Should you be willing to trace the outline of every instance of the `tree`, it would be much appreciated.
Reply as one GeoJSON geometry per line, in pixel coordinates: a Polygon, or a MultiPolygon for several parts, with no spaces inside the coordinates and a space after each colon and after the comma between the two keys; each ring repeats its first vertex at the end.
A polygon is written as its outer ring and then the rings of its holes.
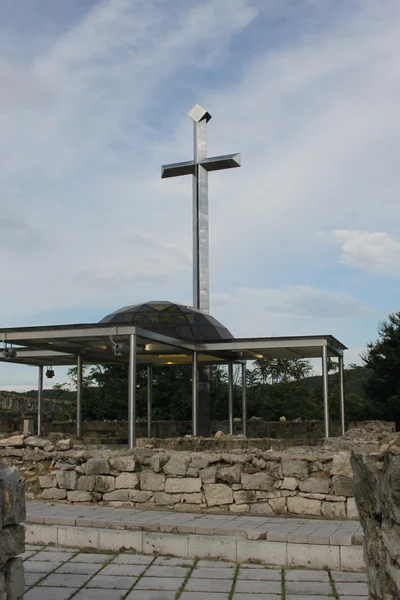
{"type": "Polygon", "coordinates": [[[366,352],[361,357],[365,365],[370,371],[370,376],[365,385],[365,391],[373,406],[375,418],[396,421],[396,426],[400,427],[400,311],[389,314],[389,318],[378,323],[378,341],[368,343],[366,352]]]}

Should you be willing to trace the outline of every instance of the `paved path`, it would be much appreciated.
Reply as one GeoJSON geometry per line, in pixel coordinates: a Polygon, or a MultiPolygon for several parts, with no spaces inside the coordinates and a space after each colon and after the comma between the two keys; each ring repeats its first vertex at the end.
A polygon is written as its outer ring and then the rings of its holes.
{"type": "Polygon", "coordinates": [[[361,544],[363,540],[363,531],[359,521],[349,521],[296,518],[258,517],[249,515],[205,514],[171,511],[130,509],[99,506],[75,505],[56,503],[28,502],[27,507],[27,522],[51,525],[65,525],[89,527],[137,530],[156,532],[231,536],[240,535],[252,540],[263,539],[276,542],[286,542],[316,544],[344,545],[361,544]]]}
{"type": "Polygon", "coordinates": [[[193,560],[126,553],[93,553],[83,552],[78,549],[35,546],[28,546],[23,556],[27,588],[23,600],[145,600],[351,600],[369,600],[365,573],[354,573],[270,568],[254,564],[237,564],[219,561],[193,560]]]}

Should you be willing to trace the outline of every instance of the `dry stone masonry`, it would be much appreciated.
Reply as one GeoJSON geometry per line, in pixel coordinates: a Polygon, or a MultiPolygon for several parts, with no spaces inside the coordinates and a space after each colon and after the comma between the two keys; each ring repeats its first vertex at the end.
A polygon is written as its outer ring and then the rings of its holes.
{"type": "Polygon", "coordinates": [[[390,442],[384,444],[370,452],[354,452],[352,456],[356,493],[356,500],[364,533],[364,556],[369,579],[369,600],[398,600],[400,596],[400,436],[390,442]]]}
{"type": "Polygon", "coordinates": [[[20,481],[20,473],[16,467],[7,467],[0,462],[0,600],[15,600],[22,599],[24,592],[24,571],[22,559],[17,556],[25,551],[25,529],[20,523],[26,519],[25,506],[24,483],[20,481]]]}

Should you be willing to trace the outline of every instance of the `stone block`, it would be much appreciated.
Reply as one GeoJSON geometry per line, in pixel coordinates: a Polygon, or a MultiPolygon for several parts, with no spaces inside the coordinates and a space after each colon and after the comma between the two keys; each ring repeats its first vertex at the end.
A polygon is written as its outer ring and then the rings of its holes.
{"type": "Polygon", "coordinates": [[[9,438],[0,439],[0,447],[10,447],[19,448],[24,446],[24,441],[25,437],[22,433],[21,435],[10,436],[9,438]]]}
{"type": "Polygon", "coordinates": [[[236,561],[237,552],[236,548],[237,542],[236,537],[232,536],[221,536],[195,535],[189,535],[189,558],[198,558],[233,561],[236,561]]]}
{"type": "Polygon", "coordinates": [[[26,539],[26,544],[38,544],[40,545],[57,544],[58,527],[38,524],[27,523],[25,527],[26,539]]]}
{"type": "Polygon", "coordinates": [[[31,436],[25,439],[25,444],[27,447],[38,448],[44,448],[51,445],[51,444],[50,440],[41,438],[35,436],[31,436]]]}
{"type": "Polygon", "coordinates": [[[163,492],[155,492],[154,494],[154,498],[156,505],[173,505],[181,502],[182,494],[171,494],[163,492]]]}
{"type": "Polygon", "coordinates": [[[217,479],[221,480],[231,484],[238,483],[241,481],[241,470],[240,466],[236,465],[235,466],[227,467],[219,469],[217,473],[217,479]]]}
{"type": "Polygon", "coordinates": [[[165,491],[168,493],[192,493],[201,491],[202,482],[200,478],[168,478],[166,481],[165,491]]]}
{"type": "Polygon", "coordinates": [[[313,493],[299,492],[299,497],[307,498],[311,499],[320,500],[325,500],[327,495],[318,493],[313,493]]]}
{"type": "Polygon", "coordinates": [[[170,555],[185,558],[189,558],[189,537],[184,535],[176,535],[157,533],[143,533],[143,553],[148,554],[153,554],[155,553],[165,555],[170,555]]]}
{"type": "Polygon", "coordinates": [[[65,470],[63,471],[57,471],[55,474],[58,487],[62,489],[73,490],[76,488],[77,479],[77,475],[76,471],[72,470],[65,470]]]}
{"type": "Polygon", "coordinates": [[[215,506],[233,503],[233,494],[232,490],[229,486],[222,484],[204,484],[204,489],[206,500],[208,506],[215,506]]]}
{"type": "Polygon", "coordinates": [[[67,494],[67,500],[70,502],[90,502],[94,499],[93,498],[90,492],[86,491],[77,490],[73,491],[68,491],[67,494]]]}
{"type": "Polygon", "coordinates": [[[25,498],[25,487],[23,482],[16,483],[4,481],[0,481],[0,526],[18,524],[26,519],[25,498]]]}
{"type": "Polygon", "coordinates": [[[156,455],[151,457],[150,462],[151,469],[155,472],[158,473],[161,471],[161,457],[158,455],[156,455]]]}
{"type": "Polygon", "coordinates": [[[343,571],[365,571],[366,567],[364,559],[363,547],[361,546],[340,546],[340,569],[343,571]]]}
{"type": "Polygon", "coordinates": [[[41,498],[45,500],[61,500],[66,498],[67,496],[67,490],[65,489],[53,488],[46,488],[48,489],[44,489],[41,495],[41,498]]]}
{"type": "Polygon", "coordinates": [[[78,490],[87,491],[94,491],[95,486],[96,478],[94,475],[86,476],[85,474],[78,478],[77,487],[78,490]]]}
{"type": "Polygon", "coordinates": [[[254,491],[252,490],[240,490],[238,491],[234,491],[233,494],[234,499],[236,503],[236,504],[240,504],[251,503],[256,501],[256,495],[254,491]]]}
{"type": "Polygon", "coordinates": [[[151,491],[137,490],[129,489],[128,492],[129,496],[129,500],[133,502],[141,503],[149,501],[153,496],[153,494],[151,491]]]}
{"type": "Polygon", "coordinates": [[[276,513],[274,513],[272,508],[268,502],[258,502],[260,503],[252,504],[250,508],[251,512],[251,514],[255,515],[266,516],[272,516],[276,513]]]}
{"type": "Polygon", "coordinates": [[[110,467],[107,459],[99,457],[94,458],[90,458],[86,463],[86,475],[97,475],[108,474],[110,471],[110,467]]]}
{"type": "Polygon", "coordinates": [[[187,472],[190,463],[186,460],[178,457],[171,457],[162,469],[165,474],[172,475],[178,475],[185,476],[187,472]]]}
{"type": "Polygon", "coordinates": [[[2,466],[0,463],[0,482],[9,483],[19,483],[21,476],[19,469],[15,466],[2,468],[2,466]]]}
{"type": "Polygon", "coordinates": [[[241,563],[254,561],[273,566],[286,566],[286,542],[271,542],[264,540],[249,540],[243,537],[237,537],[237,561],[241,563]]]}
{"type": "Polygon", "coordinates": [[[57,484],[55,475],[48,475],[44,476],[39,476],[39,484],[41,488],[47,488],[56,487],[57,484]]]}
{"type": "Polygon", "coordinates": [[[299,488],[303,492],[307,492],[325,494],[329,494],[329,479],[325,479],[310,477],[300,482],[299,488]]]}
{"type": "Polygon", "coordinates": [[[134,531],[121,530],[99,529],[99,543],[98,548],[101,550],[115,551],[116,552],[124,550],[125,551],[135,551],[141,553],[143,546],[143,533],[134,531]]]}
{"type": "Polygon", "coordinates": [[[231,504],[229,507],[230,512],[236,514],[246,514],[250,512],[250,505],[248,504],[231,504]]]}
{"type": "Polygon", "coordinates": [[[23,597],[25,586],[25,579],[23,562],[22,558],[11,558],[6,564],[4,569],[5,583],[5,588],[7,600],[18,600],[23,597]]]}
{"type": "Polygon", "coordinates": [[[101,475],[97,475],[96,477],[95,488],[96,491],[105,493],[113,491],[115,488],[115,479],[113,476],[101,475]]]}
{"type": "Polygon", "coordinates": [[[134,472],[136,464],[134,456],[115,456],[110,458],[110,464],[117,470],[123,472],[134,472]]]}
{"type": "Polygon", "coordinates": [[[282,460],[282,467],[283,475],[289,477],[295,477],[304,478],[308,476],[308,462],[301,460],[282,460]]]}
{"type": "Polygon", "coordinates": [[[199,475],[203,483],[211,484],[216,482],[217,469],[214,467],[208,467],[199,471],[199,475]]]}
{"type": "Polygon", "coordinates": [[[287,503],[288,511],[293,514],[306,515],[321,515],[321,501],[299,497],[287,497],[287,503]]]}
{"type": "Polygon", "coordinates": [[[0,572],[0,600],[7,600],[7,596],[5,584],[5,577],[3,572],[1,570],[0,572]]]}
{"type": "Polygon", "coordinates": [[[353,478],[342,476],[336,475],[332,477],[333,488],[335,495],[339,495],[349,497],[354,497],[354,482],[353,478]]]}
{"type": "Polygon", "coordinates": [[[340,570],[340,557],[339,546],[334,546],[314,544],[291,543],[287,543],[287,563],[289,568],[298,567],[304,567],[310,569],[322,569],[326,566],[332,570],[340,570]]]}
{"type": "Polygon", "coordinates": [[[118,489],[122,488],[125,489],[131,488],[133,489],[137,487],[139,483],[139,478],[137,474],[129,473],[123,473],[115,478],[115,487],[118,489]]]}
{"type": "Polygon", "coordinates": [[[276,478],[281,479],[282,477],[282,469],[281,464],[280,462],[272,461],[267,461],[265,467],[265,471],[270,475],[276,478]]]}
{"type": "Polygon", "coordinates": [[[359,519],[359,515],[357,507],[355,500],[355,498],[350,497],[348,498],[347,499],[347,518],[350,519],[359,519]]]}
{"type": "Polygon", "coordinates": [[[157,491],[164,491],[166,478],[164,474],[157,474],[150,472],[140,472],[140,485],[142,490],[157,491]]]}
{"type": "Polygon", "coordinates": [[[331,469],[331,475],[337,475],[346,477],[351,478],[353,477],[353,473],[351,465],[350,456],[350,452],[339,452],[334,455],[332,464],[331,469]]]}
{"type": "Polygon", "coordinates": [[[187,471],[186,476],[193,477],[198,477],[199,475],[199,470],[191,467],[189,467],[187,471]]]}
{"type": "Polygon", "coordinates": [[[100,529],[89,527],[63,526],[58,526],[58,545],[63,546],[86,548],[99,548],[99,533],[100,529]]]}
{"type": "Polygon", "coordinates": [[[192,459],[191,464],[190,462],[190,467],[199,470],[203,470],[207,468],[210,462],[210,460],[208,456],[200,455],[192,459]]]}
{"type": "Polygon", "coordinates": [[[11,558],[23,553],[25,550],[25,528],[21,525],[9,525],[0,530],[0,568],[11,558]]]}
{"type": "Polygon", "coordinates": [[[198,493],[193,493],[189,494],[185,493],[182,496],[182,501],[183,503],[192,504],[201,504],[202,502],[202,493],[200,492],[196,492],[198,493]]]}
{"type": "Polygon", "coordinates": [[[290,477],[284,477],[280,489],[285,490],[290,490],[292,491],[297,489],[298,485],[298,481],[296,478],[290,477]]]}
{"type": "Polygon", "coordinates": [[[275,513],[280,514],[285,514],[287,511],[287,502],[286,498],[277,498],[269,500],[269,503],[275,513]]]}
{"type": "Polygon", "coordinates": [[[264,491],[272,490],[273,488],[274,479],[270,476],[263,472],[253,474],[241,473],[241,481],[243,489],[258,490],[266,490],[264,491]]]}
{"type": "Polygon", "coordinates": [[[322,515],[329,519],[346,519],[346,504],[343,502],[322,502],[322,515]]]}
{"type": "Polygon", "coordinates": [[[61,439],[56,442],[56,449],[59,451],[67,451],[71,449],[72,447],[72,443],[70,439],[61,439]]]}

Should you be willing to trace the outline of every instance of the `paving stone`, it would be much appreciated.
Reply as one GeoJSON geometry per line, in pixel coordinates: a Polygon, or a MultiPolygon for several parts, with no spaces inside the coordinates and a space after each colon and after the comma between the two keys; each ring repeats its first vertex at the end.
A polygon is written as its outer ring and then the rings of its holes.
{"type": "Polygon", "coordinates": [[[100,553],[96,554],[88,553],[79,553],[72,558],[70,562],[91,563],[103,563],[111,559],[115,555],[111,554],[104,554],[100,553]]]}
{"type": "Polygon", "coordinates": [[[19,557],[24,561],[28,559],[34,555],[35,553],[36,552],[29,551],[25,551],[25,552],[20,554],[19,557]]]}
{"type": "MultiPolygon", "coordinates": [[[[332,596],[324,595],[296,595],[290,594],[286,596],[286,600],[332,600],[332,596]]],[[[358,600],[356,599],[351,599],[354,600],[358,600]]]]}
{"type": "MultiPolygon", "coordinates": [[[[41,587],[36,587],[24,593],[24,600],[67,600],[76,589],[71,588],[67,588],[49,587],[45,588],[41,587]]],[[[94,600],[101,600],[98,596],[94,600]]],[[[81,596],[79,600],[83,600],[83,596],[81,596]]],[[[90,599],[85,597],[85,600],[90,600],[90,599]]],[[[78,596],[73,597],[78,599],[78,596]]],[[[112,599],[107,599],[108,600],[114,600],[112,599]]]]}
{"type": "Polygon", "coordinates": [[[61,587],[75,587],[75,588],[83,586],[90,577],[90,575],[68,574],[56,574],[54,573],[49,575],[41,582],[40,586],[61,587]]]}
{"type": "Polygon", "coordinates": [[[285,571],[285,579],[288,583],[290,581],[297,582],[329,582],[329,576],[326,571],[314,570],[291,570],[289,569],[285,571]]]}
{"type": "Polygon", "coordinates": [[[331,571],[331,573],[335,582],[368,582],[368,577],[366,573],[344,572],[335,571],[331,571]]]}
{"type": "MultiPolygon", "coordinates": [[[[282,600],[282,596],[277,594],[252,594],[238,593],[234,593],[233,598],[233,600],[282,600]]],[[[299,596],[298,595],[297,600],[303,600],[303,596],[299,596]]]]}
{"type": "Polygon", "coordinates": [[[86,587],[90,588],[113,589],[129,590],[131,586],[135,583],[137,577],[120,576],[108,575],[100,575],[96,575],[88,582],[86,587]]]}
{"type": "Polygon", "coordinates": [[[72,563],[68,562],[61,565],[54,573],[64,573],[62,574],[71,573],[88,575],[92,575],[101,569],[102,565],[97,563],[87,563],[89,564],[81,563],[72,563]]]}
{"type": "MultiPolygon", "coordinates": [[[[135,589],[127,596],[126,600],[175,600],[175,592],[147,590],[139,590],[135,589]]],[[[210,600],[210,598],[207,599],[210,600]]]]}
{"type": "Polygon", "coordinates": [[[52,562],[65,561],[69,559],[69,557],[67,554],[60,552],[57,551],[49,552],[42,551],[34,555],[30,560],[34,562],[34,561],[38,561],[42,562],[47,561],[52,562]]]}
{"type": "Polygon", "coordinates": [[[117,589],[107,589],[89,588],[85,588],[80,590],[77,595],[72,598],[75,600],[120,600],[124,593],[117,589]]]}
{"type": "Polygon", "coordinates": [[[188,566],[186,565],[192,566],[193,562],[193,560],[192,559],[188,559],[169,557],[164,557],[160,556],[155,559],[153,564],[155,565],[168,566],[181,566],[183,565],[188,566]]]}
{"type": "Polygon", "coordinates": [[[110,564],[103,568],[99,573],[99,575],[125,576],[136,577],[142,574],[146,567],[146,565],[119,564],[110,564]]]}
{"type": "Polygon", "coordinates": [[[61,561],[55,562],[47,562],[31,561],[29,560],[24,562],[24,568],[27,573],[48,573],[52,571],[61,565],[61,561]]]}
{"type": "Polygon", "coordinates": [[[281,594],[281,581],[264,581],[248,580],[242,581],[244,580],[236,582],[235,592],[239,593],[256,594],[281,594]]]}
{"type": "Polygon", "coordinates": [[[277,581],[281,582],[282,575],[280,570],[264,569],[266,568],[256,569],[245,569],[241,568],[238,576],[238,580],[256,580],[277,581]]]}
{"type": "Polygon", "coordinates": [[[228,600],[228,593],[213,593],[212,597],[208,593],[190,592],[183,592],[179,600],[228,600]]]}
{"type": "Polygon", "coordinates": [[[26,587],[30,587],[36,583],[42,578],[43,578],[44,573],[29,573],[25,572],[25,585],[26,587]]]}
{"type": "Polygon", "coordinates": [[[151,590],[158,590],[177,591],[183,583],[184,578],[177,578],[173,579],[157,577],[149,577],[144,576],[140,580],[134,589],[151,590]]]}
{"type": "Polygon", "coordinates": [[[242,563],[241,565],[241,569],[265,569],[265,566],[260,564],[242,563]]]}
{"type": "Polygon", "coordinates": [[[192,578],[196,578],[196,579],[200,578],[219,579],[228,579],[232,580],[235,571],[234,567],[223,567],[217,563],[217,568],[211,568],[201,567],[194,570],[192,574],[192,578]]]}
{"type": "Polygon", "coordinates": [[[351,596],[352,598],[357,595],[361,596],[368,594],[368,587],[366,583],[360,582],[337,582],[335,585],[340,597],[341,596],[346,597],[351,596]]]}
{"type": "Polygon", "coordinates": [[[297,581],[286,581],[286,588],[287,594],[322,595],[328,595],[332,592],[330,582],[297,581]]]}
{"type": "Polygon", "coordinates": [[[42,547],[37,547],[37,550],[41,550],[44,552],[59,552],[65,554],[76,554],[79,550],[75,549],[59,547],[56,548],[52,546],[49,546],[44,548],[42,547]]]}
{"type": "Polygon", "coordinates": [[[210,579],[194,578],[193,575],[186,584],[185,591],[200,592],[229,592],[232,586],[232,579],[210,579]]]}
{"type": "Polygon", "coordinates": [[[199,560],[197,564],[197,568],[204,568],[202,567],[209,568],[221,568],[221,567],[225,568],[232,567],[234,568],[236,565],[236,563],[232,562],[204,560],[199,560]]]}
{"type": "MultiPolygon", "coordinates": [[[[147,565],[151,563],[155,557],[147,555],[123,554],[119,554],[110,564],[114,565],[118,564],[147,565]]],[[[181,561],[183,559],[177,559],[181,561]]]]}
{"type": "Polygon", "coordinates": [[[167,566],[155,565],[151,565],[146,573],[146,576],[151,577],[180,577],[185,578],[188,572],[188,568],[180,567],[167,566]]]}

